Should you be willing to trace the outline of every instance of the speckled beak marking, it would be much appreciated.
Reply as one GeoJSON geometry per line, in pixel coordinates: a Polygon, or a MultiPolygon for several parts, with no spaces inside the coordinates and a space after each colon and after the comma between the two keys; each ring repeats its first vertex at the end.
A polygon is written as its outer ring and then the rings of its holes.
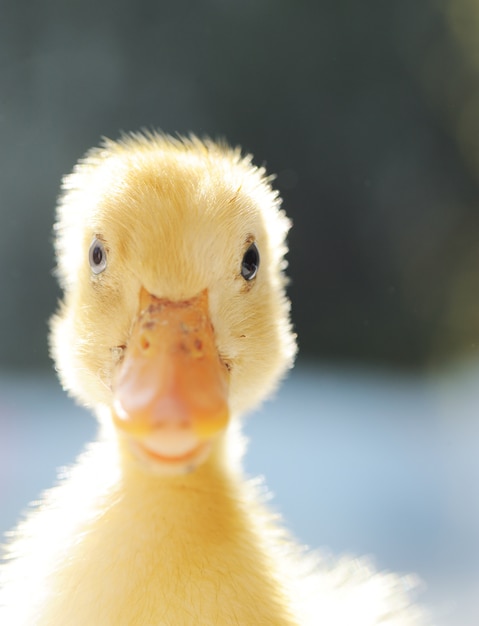
{"type": "Polygon", "coordinates": [[[174,302],[153,296],[141,287],[139,308],[130,339],[114,385],[114,421],[117,427],[130,438],[133,450],[145,462],[172,468],[193,467],[206,458],[216,435],[226,427],[229,417],[227,401],[228,383],[228,371],[217,352],[213,327],[209,318],[207,289],[187,301],[174,302]]]}

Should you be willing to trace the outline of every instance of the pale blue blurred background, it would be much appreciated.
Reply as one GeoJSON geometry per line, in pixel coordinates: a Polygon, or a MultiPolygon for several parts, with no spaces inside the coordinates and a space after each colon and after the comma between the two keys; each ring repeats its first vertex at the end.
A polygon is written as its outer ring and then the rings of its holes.
{"type": "MultiPolygon", "coordinates": [[[[245,422],[250,443],[245,465],[251,475],[263,475],[274,494],[273,506],[282,513],[287,525],[301,542],[334,554],[369,555],[378,568],[420,575],[424,584],[417,597],[432,609],[437,626],[476,626],[479,619],[479,505],[476,492],[479,481],[479,424],[477,419],[479,363],[467,363],[433,376],[412,376],[362,369],[314,365],[298,367],[272,402],[245,422]]],[[[57,468],[72,462],[84,443],[95,435],[94,418],[68,401],[51,375],[14,377],[4,374],[0,378],[0,427],[2,434],[0,450],[0,531],[12,527],[22,510],[45,488],[54,483],[57,468]]]]}

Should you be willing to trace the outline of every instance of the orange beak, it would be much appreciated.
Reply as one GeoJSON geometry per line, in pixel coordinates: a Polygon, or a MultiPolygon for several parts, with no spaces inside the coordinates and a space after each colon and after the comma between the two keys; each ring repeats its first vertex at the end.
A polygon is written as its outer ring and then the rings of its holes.
{"type": "Polygon", "coordinates": [[[135,452],[151,464],[175,467],[193,467],[203,460],[210,450],[212,439],[226,427],[229,417],[227,401],[228,383],[228,371],[217,352],[213,328],[209,318],[207,289],[187,301],[175,302],[157,298],[141,288],[139,312],[114,386],[114,422],[119,429],[129,436],[135,452]]]}

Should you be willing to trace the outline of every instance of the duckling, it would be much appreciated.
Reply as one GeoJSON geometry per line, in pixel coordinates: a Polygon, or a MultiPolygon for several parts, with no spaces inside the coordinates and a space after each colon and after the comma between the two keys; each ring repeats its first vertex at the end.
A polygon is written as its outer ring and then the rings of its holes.
{"type": "Polygon", "coordinates": [[[87,154],[64,180],[55,229],[57,274],[65,296],[51,322],[51,350],[64,389],[98,416],[99,436],[14,531],[1,570],[0,623],[11,626],[217,626],[240,625],[409,626],[423,624],[421,611],[411,604],[402,578],[373,572],[364,562],[349,558],[332,563],[297,546],[266,506],[263,486],[245,477],[240,466],[244,447],[238,418],[268,396],[291,365],[297,351],[285,289],[285,239],[290,225],[269,177],[238,150],[209,140],[177,139],[154,133],[127,135],[117,142],[107,140],[87,154]]]}

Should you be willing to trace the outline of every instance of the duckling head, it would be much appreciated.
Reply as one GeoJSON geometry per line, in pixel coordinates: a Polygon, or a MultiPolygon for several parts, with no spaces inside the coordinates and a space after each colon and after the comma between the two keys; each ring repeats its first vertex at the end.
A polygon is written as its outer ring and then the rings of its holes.
{"type": "Polygon", "coordinates": [[[51,351],[64,387],[80,402],[110,416],[120,437],[128,441],[129,449],[147,468],[164,473],[179,473],[203,463],[232,416],[253,408],[270,393],[295,356],[295,342],[289,319],[289,303],[285,295],[284,258],[289,222],[281,209],[279,199],[263,169],[252,165],[251,158],[223,145],[197,139],[181,140],[154,134],[125,136],[119,143],[106,140],[100,148],[90,151],[64,180],[55,232],[59,279],[65,295],[51,323],[51,351]]]}

